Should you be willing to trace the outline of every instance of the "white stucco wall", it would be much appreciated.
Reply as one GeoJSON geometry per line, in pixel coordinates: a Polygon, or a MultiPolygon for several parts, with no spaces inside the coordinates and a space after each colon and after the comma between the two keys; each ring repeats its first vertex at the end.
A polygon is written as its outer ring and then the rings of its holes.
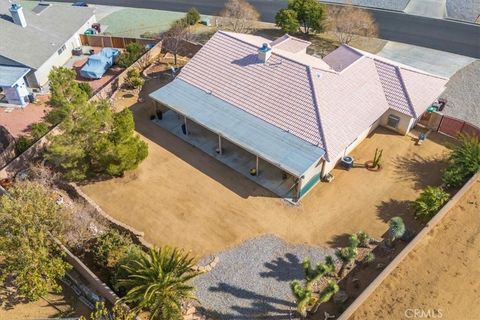
{"type": "Polygon", "coordinates": [[[381,117],[380,121],[380,125],[391,130],[398,132],[404,135],[408,133],[412,128],[415,122],[415,119],[410,116],[404,114],[399,112],[392,109],[390,109],[381,117]],[[393,128],[387,125],[389,115],[394,115],[400,118],[400,121],[397,128],[393,128]]]}
{"type": "MultiPolygon", "coordinates": [[[[79,34],[83,34],[92,24],[96,22],[95,16],[92,16],[70,39],[65,42],[66,49],[59,55],[57,51],[37,70],[33,73],[36,80],[38,86],[44,86],[48,81],[48,75],[51,69],[56,66],[61,66],[65,64],[72,56],[72,49],[81,46],[80,38],[79,34]]],[[[29,85],[33,86],[32,81],[26,79],[29,81],[29,85]]]]}
{"type": "MultiPolygon", "coordinates": [[[[300,179],[300,184],[299,186],[300,190],[306,186],[310,180],[316,176],[321,174],[321,172],[323,165],[323,159],[320,159],[310,167],[304,174],[302,179],[300,179]]],[[[308,192],[302,195],[303,198],[309,191],[311,191],[314,187],[312,186],[308,191],[308,192]]]]}

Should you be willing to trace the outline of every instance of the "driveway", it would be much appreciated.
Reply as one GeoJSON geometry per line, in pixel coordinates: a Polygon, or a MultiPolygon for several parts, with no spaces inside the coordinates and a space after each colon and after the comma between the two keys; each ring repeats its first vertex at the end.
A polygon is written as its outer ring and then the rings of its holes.
{"type": "Polygon", "coordinates": [[[448,78],[467,65],[476,60],[477,59],[451,53],[397,42],[389,41],[378,54],[383,57],[405,64],[430,73],[448,78]]]}
{"type": "Polygon", "coordinates": [[[446,7],[446,0],[410,0],[407,6],[404,11],[405,13],[409,14],[416,15],[433,18],[443,19],[445,15],[446,7]]]}

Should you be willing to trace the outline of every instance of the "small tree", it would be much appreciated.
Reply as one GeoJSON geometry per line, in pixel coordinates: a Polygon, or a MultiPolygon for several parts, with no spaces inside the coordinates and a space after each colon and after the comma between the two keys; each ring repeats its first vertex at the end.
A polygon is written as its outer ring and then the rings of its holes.
{"type": "Polygon", "coordinates": [[[303,287],[300,281],[294,280],[291,284],[291,289],[294,296],[297,302],[297,310],[299,314],[303,317],[307,317],[307,313],[316,305],[318,301],[318,296],[314,295],[311,289],[307,287],[303,287]]]}
{"type": "Polygon", "coordinates": [[[129,43],[126,47],[126,51],[121,54],[117,62],[118,66],[122,67],[123,68],[127,68],[131,65],[141,57],[145,50],[145,48],[140,44],[136,42],[131,42],[133,43],[129,43]]]}
{"type": "Polygon", "coordinates": [[[393,242],[404,235],[406,231],[406,228],[402,218],[397,216],[390,219],[389,224],[388,235],[389,233],[388,244],[393,246],[393,242]]]}
{"type": "Polygon", "coordinates": [[[80,82],[79,84],[78,82],[78,87],[86,94],[88,98],[92,97],[93,93],[90,84],[89,84],[85,82],[80,82]]]}
{"type": "Polygon", "coordinates": [[[288,9],[282,9],[276,14],[275,19],[276,26],[280,27],[284,32],[292,34],[298,32],[300,27],[300,24],[298,20],[297,14],[294,10],[288,9]]]}
{"type": "Polygon", "coordinates": [[[295,31],[299,30],[305,34],[323,32],[326,18],[326,11],[325,6],[321,4],[316,0],[289,0],[287,8],[280,10],[276,17],[276,24],[286,32],[292,32],[296,24],[300,27],[295,31]],[[295,20],[295,15],[296,17],[296,23],[295,20]]]}
{"type": "Polygon", "coordinates": [[[372,14],[365,10],[348,4],[344,6],[330,6],[328,12],[328,28],[335,36],[340,43],[348,44],[359,36],[368,37],[374,37],[378,36],[378,28],[372,15],[372,14]]]}
{"type": "Polygon", "coordinates": [[[40,122],[38,123],[32,124],[31,129],[31,135],[34,140],[38,140],[46,134],[49,130],[49,126],[44,122],[40,122]]]}
{"type": "Polygon", "coordinates": [[[128,70],[126,79],[125,80],[127,85],[131,88],[136,89],[141,88],[144,84],[144,80],[141,76],[140,72],[137,68],[133,68],[129,70],[128,70]]]}
{"type": "Polygon", "coordinates": [[[200,14],[196,8],[191,8],[187,13],[185,18],[186,18],[187,23],[190,25],[194,25],[199,22],[201,18],[200,14]]]}
{"type": "Polygon", "coordinates": [[[230,0],[225,3],[225,8],[220,12],[221,22],[222,26],[231,30],[235,32],[244,33],[248,32],[254,29],[255,21],[258,21],[260,15],[258,11],[251,4],[244,0],[230,0]]]}
{"type": "Polygon", "coordinates": [[[0,258],[2,262],[2,268],[0,272],[0,278],[3,282],[9,275],[13,276],[13,280],[18,289],[19,294],[30,300],[36,300],[51,291],[60,292],[61,288],[57,281],[64,277],[70,266],[63,260],[63,252],[54,238],[62,239],[65,225],[70,218],[71,212],[56,203],[54,195],[39,184],[27,181],[16,183],[8,190],[8,194],[0,197],[0,258]]]}
{"type": "Polygon", "coordinates": [[[451,196],[440,187],[427,186],[426,188],[415,201],[413,204],[414,206],[416,216],[423,217],[429,219],[434,216],[449,199],[451,196]]]}
{"type": "Polygon", "coordinates": [[[185,300],[195,299],[193,292],[194,288],[188,283],[200,273],[192,269],[197,261],[181,250],[167,247],[159,249],[151,249],[149,253],[141,257],[130,266],[124,267],[128,274],[126,278],[120,280],[119,285],[124,287],[128,290],[126,294],[121,300],[131,306],[133,312],[149,311],[151,319],[170,320],[181,319],[181,303],[185,300]]]}
{"type": "Polygon", "coordinates": [[[193,41],[195,37],[191,29],[191,26],[187,23],[186,19],[181,19],[174,22],[169,29],[161,35],[162,43],[162,49],[166,50],[174,55],[174,65],[177,66],[177,56],[184,42],[193,41]]]}
{"type": "Polygon", "coordinates": [[[460,143],[454,146],[449,157],[450,164],[447,169],[443,172],[442,179],[445,184],[450,187],[458,187],[462,185],[473,175],[480,170],[480,142],[479,138],[475,136],[461,135],[460,138],[460,143]]]}
{"type": "Polygon", "coordinates": [[[347,247],[339,249],[338,249],[334,252],[337,257],[342,263],[342,265],[338,273],[339,277],[343,277],[346,269],[348,265],[354,261],[358,253],[358,251],[356,247],[347,247]]]}

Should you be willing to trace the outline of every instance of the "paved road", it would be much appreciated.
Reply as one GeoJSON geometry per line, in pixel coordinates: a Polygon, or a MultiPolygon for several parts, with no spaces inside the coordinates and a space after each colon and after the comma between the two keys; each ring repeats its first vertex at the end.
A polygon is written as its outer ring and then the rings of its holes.
{"type": "MultiPolygon", "coordinates": [[[[445,51],[476,58],[480,58],[480,26],[447,20],[435,19],[396,12],[370,9],[379,25],[380,38],[445,51]]],[[[186,11],[194,5],[202,14],[214,15],[218,13],[226,0],[90,0],[89,3],[97,4],[176,11],[186,11]]],[[[287,0],[250,0],[249,2],[257,8],[263,21],[272,22],[277,11],[286,6],[287,0]]],[[[63,2],[73,2],[66,0],[55,0],[63,2]]]]}

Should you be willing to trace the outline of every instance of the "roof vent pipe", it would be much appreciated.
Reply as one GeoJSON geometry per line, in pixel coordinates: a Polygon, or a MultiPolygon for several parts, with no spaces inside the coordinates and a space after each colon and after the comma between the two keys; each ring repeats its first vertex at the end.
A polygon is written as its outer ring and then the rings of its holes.
{"type": "Polygon", "coordinates": [[[272,52],[272,50],[268,43],[264,43],[258,50],[258,57],[262,62],[266,63],[270,57],[272,52]]]}
{"type": "Polygon", "coordinates": [[[22,6],[20,4],[12,3],[10,8],[9,9],[10,12],[12,16],[14,23],[24,28],[27,26],[27,23],[24,15],[22,6]]]}

